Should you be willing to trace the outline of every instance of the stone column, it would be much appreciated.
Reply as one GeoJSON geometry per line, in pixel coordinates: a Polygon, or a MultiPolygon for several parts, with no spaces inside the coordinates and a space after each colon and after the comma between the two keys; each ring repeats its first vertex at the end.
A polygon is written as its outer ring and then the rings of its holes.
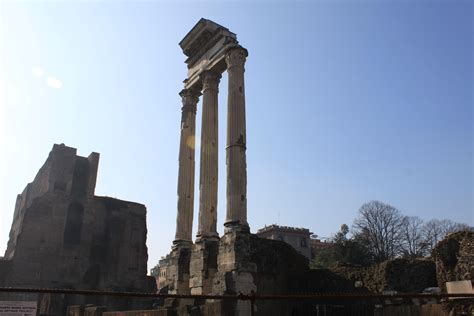
{"type": "Polygon", "coordinates": [[[237,230],[242,231],[249,231],[249,227],[247,221],[247,181],[246,158],[246,132],[245,109],[244,68],[245,61],[248,54],[247,50],[241,47],[230,48],[226,55],[226,60],[228,75],[228,102],[227,125],[227,141],[226,154],[227,176],[227,211],[225,225],[225,232],[237,230]]]}
{"type": "Polygon", "coordinates": [[[202,122],[200,168],[200,188],[199,221],[197,239],[219,237],[216,229],[217,217],[217,195],[218,189],[217,185],[218,179],[218,86],[221,76],[220,74],[212,71],[204,71],[201,76],[203,87],[202,122]]]}
{"type": "Polygon", "coordinates": [[[174,245],[187,244],[192,244],[192,232],[194,204],[194,190],[195,168],[195,131],[196,109],[200,93],[194,90],[189,89],[185,89],[180,92],[182,99],[181,137],[180,139],[179,162],[178,187],[178,206],[176,232],[174,245]]]}
{"type": "Polygon", "coordinates": [[[193,246],[190,263],[190,276],[189,285],[191,294],[211,294],[213,277],[217,270],[217,264],[218,244],[219,236],[217,232],[217,194],[218,190],[217,186],[218,176],[218,87],[221,76],[220,74],[212,71],[204,71],[201,76],[203,88],[201,145],[200,172],[200,189],[199,222],[196,242],[193,246]]]}

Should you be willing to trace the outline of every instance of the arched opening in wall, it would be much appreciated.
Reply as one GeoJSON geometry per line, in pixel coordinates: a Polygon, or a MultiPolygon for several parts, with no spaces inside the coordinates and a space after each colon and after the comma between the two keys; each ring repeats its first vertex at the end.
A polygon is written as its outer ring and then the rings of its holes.
{"type": "Polygon", "coordinates": [[[81,238],[81,231],[84,213],[84,209],[82,205],[76,202],[74,202],[69,205],[67,212],[66,221],[64,232],[64,245],[79,245],[81,238]]]}

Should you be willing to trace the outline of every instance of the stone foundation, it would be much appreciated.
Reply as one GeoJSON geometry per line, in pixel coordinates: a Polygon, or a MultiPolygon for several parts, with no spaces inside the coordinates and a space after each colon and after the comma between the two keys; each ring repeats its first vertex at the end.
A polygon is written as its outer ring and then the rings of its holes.
{"type": "Polygon", "coordinates": [[[213,286],[213,293],[218,294],[239,294],[237,293],[249,294],[257,290],[253,276],[257,273],[257,267],[251,257],[253,245],[251,242],[252,235],[236,231],[226,233],[221,239],[219,245],[219,251],[217,259],[218,269],[213,286]]]}
{"type": "MultiPolygon", "coordinates": [[[[386,290],[391,290],[399,292],[412,293],[417,293],[422,292],[425,288],[437,286],[435,269],[435,265],[433,261],[428,259],[416,259],[412,260],[406,259],[395,259],[387,261],[368,267],[338,267],[329,270],[334,274],[352,282],[351,287],[355,282],[359,281],[361,286],[374,293],[380,293],[386,290]]],[[[344,282],[339,282],[340,289],[334,289],[340,292],[344,291],[344,282]]]]}
{"type": "Polygon", "coordinates": [[[193,246],[193,250],[191,255],[190,270],[190,290],[191,294],[208,294],[212,293],[213,280],[218,268],[218,262],[219,239],[201,239],[193,246]]]}
{"type": "Polygon", "coordinates": [[[168,292],[175,294],[190,294],[189,280],[190,274],[190,266],[191,252],[192,250],[191,245],[177,245],[170,253],[169,263],[167,279],[167,284],[169,284],[168,292]]]}
{"type": "MultiPolygon", "coordinates": [[[[284,242],[260,238],[245,231],[228,230],[217,243],[218,249],[215,244],[198,243],[194,246],[190,264],[191,268],[190,291],[201,288],[203,283],[196,282],[193,270],[200,273],[210,268],[209,256],[217,255],[217,270],[212,281],[212,294],[221,295],[249,294],[253,293],[265,295],[342,292],[356,293],[381,292],[388,289],[400,292],[421,292],[424,288],[436,286],[435,269],[433,261],[427,260],[410,260],[400,259],[389,261],[370,267],[342,267],[335,269],[309,269],[308,259],[284,242]],[[356,281],[362,281],[362,287],[355,287],[356,281]]],[[[175,300],[173,307],[166,307],[169,312],[174,311],[179,315],[222,315],[226,316],[251,315],[251,306],[249,301],[218,300],[190,301],[186,303],[182,300],[175,300]]],[[[255,315],[290,315],[296,311],[305,311],[311,303],[299,302],[282,302],[275,300],[258,300],[255,304],[255,315]]]]}
{"type": "MultiPolygon", "coordinates": [[[[178,293],[229,295],[236,294],[251,294],[252,292],[260,294],[283,294],[303,292],[307,285],[305,278],[309,270],[307,258],[301,255],[291,246],[281,241],[263,239],[245,230],[228,230],[220,240],[202,240],[198,242],[191,248],[174,248],[170,254],[169,279],[169,292],[178,293]]],[[[197,301],[193,300],[175,300],[165,300],[162,309],[170,313],[175,312],[179,315],[250,315],[250,301],[216,300],[197,301]]],[[[256,305],[259,315],[275,315],[289,308],[289,304],[285,304],[273,301],[259,301],[256,305]]]]}

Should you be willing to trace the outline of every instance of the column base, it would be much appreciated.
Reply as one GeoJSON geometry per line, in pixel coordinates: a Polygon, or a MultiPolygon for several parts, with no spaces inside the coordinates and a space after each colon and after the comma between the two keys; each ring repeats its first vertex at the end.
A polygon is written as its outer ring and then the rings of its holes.
{"type": "MultiPolygon", "coordinates": [[[[254,278],[257,274],[257,266],[254,262],[254,246],[252,240],[252,236],[249,232],[248,225],[226,225],[226,232],[219,242],[218,267],[218,271],[214,277],[213,294],[250,294],[257,291],[256,281],[254,278]]],[[[249,301],[230,301],[225,303],[232,312],[225,315],[239,316],[251,315],[251,306],[249,301]]]]}
{"type": "Polygon", "coordinates": [[[219,248],[219,237],[214,236],[208,237],[203,236],[196,241],[191,254],[190,267],[190,294],[203,295],[212,293],[212,287],[214,276],[217,271],[217,260],[219,248]]]}
{"type": "Polygon", "coordinates": [[[243,224],[239,221],[230,221],[225,223],[224,224],[224,232],[225,234],[237,232],[236,233],[240,232],[243,233],[250,233],[250,228],[248,224],[247,223],[243,224]]]}
{"type": "Polygon", "coordinates": [[[172,250],[176,249],[177,248],[192,248],[193,244],[193,242],[188,240],[174,240],[172,246],[172,250]]]}
{"type": "Polygon", "coordinates": [[[192,243],[184,242],[186,243],[177,243],[173,245],[170,255],[169,263],[167,280],[167,284],[169,284],[169,293],[174,294],[190,294],[189,283],[189,273],[190,263],[192,248],[192,243]]]}
{"type": "Polygon", "coordinates": [[[198,243],[204,241],[219,241],[220,239],[219,234],[216,232],[214,233],[200,234],[196,235],[196,243],[198,243]]]}

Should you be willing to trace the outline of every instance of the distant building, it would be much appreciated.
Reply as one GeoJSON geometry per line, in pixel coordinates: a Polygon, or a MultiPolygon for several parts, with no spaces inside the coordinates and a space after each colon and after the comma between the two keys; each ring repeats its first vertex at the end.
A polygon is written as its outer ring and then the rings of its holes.
{"type": "Polygon", "coordinates": [[[273,224],[262,228],[257,231],[257,235],[262,238],[284,241],[290,245],[301,254],[309,259],[311,258],[310,237],[312,233],[309,229],[305,228],[299,228],[283,226],[273,224]]]}
{"type": "Polygon", "coordinates": [[[314,238],[312,235],[312,238],[310,240],[311,258],[314,258],[319,251],[330,248],[334,245],[333,243],[328,241],[319,239],[320,238],[314,238]]]}
{"type": "Polygon", "coordinates": [[[168,285],[166,281],[167,279],[168,273],[169,259],[169,255],[165,256],[163,256],[159,261],[158,265],[158,269],[156,277],[156,281],[158,290],[159,290],[168,285]]]}

